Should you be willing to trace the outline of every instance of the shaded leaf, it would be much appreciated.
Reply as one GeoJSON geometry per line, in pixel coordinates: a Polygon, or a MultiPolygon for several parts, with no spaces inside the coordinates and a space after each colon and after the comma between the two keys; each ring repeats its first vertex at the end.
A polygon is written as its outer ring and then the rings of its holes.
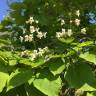
{"type": "Polygon", "coordinates": [[[30,85],[26,84],[25,85],[25,89],[28,95],[29,96],[48,96],[44,94],[38,90],[33,86],[33,84],[30,85]]]}
{"type": "Polygon", "coordinates": [[[9,77],[7,84],[7,90],[9,90],[16,87],[21,85],[28,81],[29,79],[34,78],[34,76],[32,70],[23,70],[19,71],[21,70],[16,70],[14,73],[13,71],[9,77]]]}
{"type": "Polygon", "coordinates": [[[27,7],[26,6],[24,3],[14,2],[16,3],[11,3],[10,6],[11,9],[16,10],[20,10],[27,7]]]}
{"type": "Polygon", "coordinates": [[[49,63],[48,61],[49,65],[50,66],[48,66],[50,71],[51,71],[53,75],[56,75],[61,73],[61,71],[62,73],[65,68],[65,65],[63,61],[60,59],[53,60],[55,59],[51,60],[49,63]]]}
{"type": "MultiPolygon", "coordinates": [[[[91,89],[91,90],[95,90],[91,88],[92,87],[94,88],[95,86],[95,81],[96,81],[94,76],[91,70],[89,65],[80,63],[76,65],[73,65],[69,66],[68,70],[66,71],[65,78],[67,81],[69,85],[69,87],[74,88],[82,88],[80,87],[85,86],[83,85],[87,83],[89,87],[90,86],[92,86],[90,87],[91,89]]],[[[85,87],[83,87],[82,89],[83,91],[86,90],[90,90],[88,89],[85,87]]]]}

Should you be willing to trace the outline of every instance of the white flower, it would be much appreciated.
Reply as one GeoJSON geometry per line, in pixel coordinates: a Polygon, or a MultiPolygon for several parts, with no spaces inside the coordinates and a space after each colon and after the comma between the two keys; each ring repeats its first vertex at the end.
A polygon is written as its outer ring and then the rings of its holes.
{"type": "Polygon", "coordinates": [[[29,40],[29,36],[27,35],[25,35],[25,42],[29,40]]]}
{"type": "Polygon", "coordinates": [[[34,21],[33,16],[32,18],[31,16],[29,20],[29,21],[31,25],[34,21]]]}
{"type": "Polygon", "coordinates": [[[79,18],[80,14],[80,10],[77,10],[76,13],[76,14],[79,18]]]}
{"type": "Polygon", "coordinates": [[[39,21],[37,20],[34,21],[37,23],[39,23],[39,21]]]}
{"type": "Polygon", "coordinates": [[[70,20],[70,24],[71,23],[74,21],[70,20]]]}
{"type": "Polygon", "coordinates": [[[82,34],[86,34],[86,28],[82,28],[81,31],[82,34]]]}
{"type": "Polygon", "coordinates": [[[38,32],[39,32],[39,28],[35,28],[35,31],[38,32]]]}
{"type": "Polygon", "coordinates": [[[34,26],[30,26],[30,32],[33,33],[35,32],[35,30],[34,26]]]}
{"type": "Polygon", "coordinates": [[[29,35],[29,42],[32,42],[33,40],[33,35],[31,35],[33,34],[29,35]]]}
{"type": "Polygon", "coordinates": [[[21,57],[25,55],[25,53],[23,52],[21,52],[21,57]]]}
{"type": "Polygon", "coordinates": [[[43,37],[46,38],[46,36],[47,32],[45,32],[44,34],[43,32],[43,37]]]}
{"type": "Polygon", "coordinates": [[[20,35],[20,40],[22,44],[24,38],[21,36],[20,35]]]}
{"type": "Polygon", "coordinates": [[[62,35],[65,35],[66,34],[65,29],[62,29],[62,35]]]}
{"type": "Polygon", "coordinates": [[[56,32],[56,37],[59,38],[63,35],[62,34],[61,32],[56,32]]]}
{"type": "Polygon", "coordinates": [[[25,21],[27,25],[29,22],[29,21],[25,21]]]}
{"type": "Polygon", "coordinates": [[[43,37],[43,33],[41,32],[37,32],[37,38],[41,39],[43,37]]]}
{"type": "Polygon", "coordinates": [[[28,55],[28,51],[26,50],[22,52],[21,51],[21,56],[28,55]]]}
{"type": "Polygon", "coordinates": [[[45,57],[45,62],[50,60],[49,56],[47,54],[45,57]]]}
{"type": "Polygon", "coordinates": [[[65,29],[62,29],[62,32],[56,32],[56,37],[58,38],[62,37],[66,35],[65,29]]]}
{"type": "Polygon", "coordinates": [[[43,56],[44,52],[44,50],[40,48],[38,48],[39,52],[38,51],[39,56],[43,56]]]}
{"type": "Polygon", "coordinates": [[[33,54],[36,54],[34,55],[38,56],[38,51],[37,50],[33,50],[33,54]]]}
{"type": "Polygon", "coordinates": [[[64,26],[65,22],[62,18],[61,23],[62,26],[63,24],[64,26]]]}
{"type": "Polygon", "coordinates": [[[23,34],[27,33],[26,32],[26,29],[23,28],[23,34]]]}
{"type": "Polygon", "coordinates": [[[34,54],[31,55],[31,60],[33,61],[38,57],[34,54]]]}
{"type": "Polygon", "coordinates": [[[34,21],[33,17],[29,17],[31,18],[28,20],[30,20],[34,21]]]}
{"type": "Polygon", "coordinates": [[[46,52],[48,51],[48,47],[46,45],[46,47],[42,49],[46,52]]]}
{"type": "Polygon", "coordinates": [[[75,19],[75,23],[78,27],[80,24],[80,20],[79,19],[75,19]]]}
{"type": "Polygon", "coordinates": [[[31,55],[31,60],[33,61],[37,58],[38,54],[37,50],[33,50],[33,53],[31,55]]]}
{"type": "Polygon", "coordinates": [[[73,33],[72,34],[72,29],[68,29],[67,35],[70,37],[73,33]]]}
{"type": "Polygon", "coordinates": [[[46,48],[41,49],[43,48],[38,48],[38,52],[37,50],[33,50],[32,54],[31,55],[31,60],[33,61],[38,57],[43,56],[47,51],[48,53],[48,47],[44,47],[46,48]]]}

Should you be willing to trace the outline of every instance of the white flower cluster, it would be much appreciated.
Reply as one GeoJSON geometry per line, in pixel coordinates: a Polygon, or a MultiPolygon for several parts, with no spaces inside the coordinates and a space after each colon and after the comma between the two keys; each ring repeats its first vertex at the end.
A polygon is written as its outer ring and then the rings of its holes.
{"type": "Polygon", "coordinates": [[[21,52],[20,56],[21,54],[21,58],[23,56],[27,56],[28,54],[28,50],[24,50],[26,51],[21,52]]]}
{"type": "Polygon", "coordinates": [[[87,32],[86,28],[82,28],[81,31],[82,34],[86,34],[86,30],[87,32]]]}
{"type": "Polygon", "coordinates": [[[49,50],[47,46],[43,48],[38,48],[37,50],[33,50],[33,52],[31,52],[27,50],[26,50],[22,52],[21,52],[20,56],[22,57],[27,56],[27,57],[31,57],[31,59],[29,60],[33,61],[37,59],[39,57],[43,57],[44,56],[45,57],[45,61],[48,60],[49,60],[48,55],[49,50]]]}
{"type": "Polygon", "coordinates": [[[64,29],[63,28],[61,32],[56,32],[56,37],[59,38],[65,37],[68,36],[70,37],[73,33],[72,34],[72,29],[68,29],[66,33],[66,30],[64,29]]]}
{"type": "MultiPolygon", "coordinates": [[[[80,19],[75,19],[75,23],[78,27],[80,24],[80,19]]],[[[86,34],[86,30],[87,32],[86,28],[82,28],[81,31],[82,34],[86,34]]],[[[79,18],[80,14],[80,10],[77,10],[76,13],[76,14],[79,18]]]]}
{"type": "Polygon", "coordinates": [[[20,40],[22,44],[23,40],[25,42],[32,42],[33,40],[33,34],[29,34],[31,35],[25,35],[24,37],[20,36],[20,40]]]}
{"type": "Polygon", "coordinates": [[[33,22],[38,23],[39,23],[38,20],[34,20],[34,19],[31,15],[29,19],[28,20],[27,22],[26,20],[26,24],[29,24],[27,23],[32,24],[33,22]]]}
{"type": "Polygon", "coordinates": [[[47,32],[41,33],[43,32],[37,32],[37,36],[40,40],[42,37],[46,38],[46,36],[47,32]]]}
{"type": "MultiPolygon", "coordinates": [[[[77,26],[81,25],[80,24],[80,19],[76,18],[75,21],[74,21],[77,26]]],[[[80,10],[77,10],[75,14],[77,14],[75,15],[79,17],[80,15],[80,10]]]]}
{"type": "MultiPolygon", "coordinates": [[[[61,32],[56,32],[56,36],[57,38],[68,37],[72,36],[73,33],[71,28],[67,29],[67,33],[66,31],[63,27],[61,32]]],[[[77,10],[75,13],[75,14],[77,17],[73,20],[70,19],[69,23],[71,23],[69,24],[75,23],[76,26],[79,26],[81,21],[80,20],[79,18],[80,14],[80,10],[77,10]]],[[[61,25],[64,25],[65,23],[64,19],[59,18],[58,20],[61,21],[61,25]]],[[[81,31],[82,34],[86,34],[86,28],[82,28],[81,31]]],[[[71,16],[71,13],[68,14],[71,16]]]]}
{"type": "Polygon", "coordinates": [[[65,23],[65,22],[62,18],[61,20],[61,25],[64,25],[65,23]]]}
{"type": "MultiPolygon", "coordinates": [[[[30,27],[29,31],[30,29],[30,34],[29,35],[21,36],[20,37],[21,44],[23,42],[32,42],[34,39],[34,33],[35,33],[37,38],[42,39],[42,38],[46,38],[46,36],[47,32],[43,32],[39,31],[40,29],[32,25],[34,23],[32,22],[38,23],[38,21],[36,19],[35,21],[33,17],[29,17],[31,18],[27,21],[26,22],[26,23],[30,23],[31,24],[30,27]]],[[[26,33],[26,29],[23,29],[23,34],[25,34],[26,33]]]]}
{"type": "Polygon", "coordinates": [[[60,18],[56,21],[60,21],[61,25],[61,26],[65,24],[65,20],[61,18],[60,18]]]}
{"type": "Polygon", "coordinates": [[[33,53],[31,55],[31,60],[33,61],[38,57],[42,56],[46,53],[48,52],[48,47],[44,47],[46,48],[41,49],[43,48],[38,48],[38,50],[33,50],[33,53]]]}
{"type": "Polygon", "coordinates": [[[77,10],[76,13],[76,14],[79,18],[80,14],[80,10],[77,10]]]}
{"type": "Polygon", "coordinates": [[[74,21],[77,26],[81,25],[80,24],[80,19],[75,19],[75,21],[74,21]]]}

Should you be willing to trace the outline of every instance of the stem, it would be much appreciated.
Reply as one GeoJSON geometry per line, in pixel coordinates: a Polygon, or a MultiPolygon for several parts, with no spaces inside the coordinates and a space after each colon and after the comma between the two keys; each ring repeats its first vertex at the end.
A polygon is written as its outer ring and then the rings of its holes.
{"type": "Polygon", "coordinates": [[[36,45],[35,40],[33,38],[33,43],[35,50],[37,48],[36,45]]]}

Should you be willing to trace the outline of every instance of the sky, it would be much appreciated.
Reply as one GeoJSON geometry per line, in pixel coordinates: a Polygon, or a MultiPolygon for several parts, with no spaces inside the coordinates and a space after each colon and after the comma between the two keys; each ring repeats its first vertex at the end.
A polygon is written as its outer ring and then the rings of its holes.
{"type": "Polygon", "coordinates": [[[10,2],[8,3],[21,1],[21,0],[0,0],[0,21],[4,19],[2,18],[8,14],[8,10],[9,8],[7,2],[8,1],[10,2]]]}
{"type": "Polygon", "coordinates": [[[6,16],[8,12],[7,10],[9,9],[7,5],[7,0],[0,0],[0,20],[2,20],[5,14],[6,16]]]}

